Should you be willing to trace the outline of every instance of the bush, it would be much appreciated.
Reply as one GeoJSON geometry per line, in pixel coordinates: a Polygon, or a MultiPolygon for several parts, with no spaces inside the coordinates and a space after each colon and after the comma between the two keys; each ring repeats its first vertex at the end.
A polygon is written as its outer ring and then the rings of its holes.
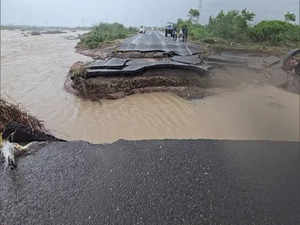
{"type": "Polygon", "coordinates": [[[248,22],[252,21],[254,19],[255,15],[255,14],[245,9],[241,11],[235,10],[230,11],[226,13],[222,10],[214,19],[214,17],[210,17],[208,27],[207,27],[210,33],[211,32],[214,36],[226,39],[232,40],[236,40],[240,41],[249,39],[248,35],[249,31],[249,29],[248,22]]]}
{"type": "Polygon", "coordinates": [[[189,31],[189,35],[192,40],[202,40],[206,38],[216,37],[228,40],[239,40],[237,41],[249,40],[249,29],[248,22],[254,20],[255,14],[245,9],[241,11],[233,10],[226,13],[222,10],[216,17],[210,17],[208,26],[199,25],[201,24],[194,23],[190,20],[185,21],[180,18],[177,22],[177,28],[181,29],[185,25],[189,31]]]}
{"type": "Polygon", "coordinates": [[[192,40],[201,40],[208,37],[211,37],[212,35],[207,28],[208,27],[199,24],[195,24],[190,20],[186,20],[178,19],[176,27],[177,27],[178,31],[184,27],[185,26],[187,27],[189,32],[189,36],[191,39],[192,40]]]}
{"type": "Polygon", "coordinates": [[[122,24],[115,23],[111,24],[106,23],[102,23],[98,25],[93,27],[92,31],[82,36],[80,43],[81,46],[86,47],[91,49],[99,47],[103,42],[112,41],[119,39],[122,39],[127,37],[131,34],[135,33],[138,31],[134,28],[127,28],[122,25],[122,24]]]}
{"type": "Polygon", "coordinates": [[[269,42],[273,44],[277,44],[290,41],[300,41],[300,27],[287,22],[276,20],[273,21],[263,21],[253,27],[250,32],[250,36],[252,40],[262,42],[264,41],[269,42]]]}
{"type": "Polygon", "coordinates": [[[192,40],[201,40],[212,36],[212,35],[205,26],[199,25],[193,25],[190,30],[189,35],[192,40]]]}

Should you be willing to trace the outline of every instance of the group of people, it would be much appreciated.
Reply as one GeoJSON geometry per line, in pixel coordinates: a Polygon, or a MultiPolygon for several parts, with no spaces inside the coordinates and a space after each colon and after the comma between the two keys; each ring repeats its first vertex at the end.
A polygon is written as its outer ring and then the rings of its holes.
{"type": "Polygon", "coordinates": [[[188,39],[188,30],[187,26],[184,26],[180,29],[179,29],[176,27],[173,28],[173,31],[171,37],[172,35],[173,40],[177,41],[177,39],[182,40],[184,42],[186,42],[188,39]]]}

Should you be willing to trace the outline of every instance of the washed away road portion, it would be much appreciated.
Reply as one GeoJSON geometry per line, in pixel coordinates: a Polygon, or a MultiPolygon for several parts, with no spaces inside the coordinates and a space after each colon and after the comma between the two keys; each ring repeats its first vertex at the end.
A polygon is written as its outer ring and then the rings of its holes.
{"type": "Polygon", "coordinates": [[[145,224],[149,225],[158,224],[186,225],[195,224],[228,224],[291,225],[300,224],[300,158],[299,143],[254,141],[174,140],[164,141],[121,141],[107,145],[94,145],[83,142],[55,143],[47,145],[35,153],[20,159],[17,171],[6,171],[0,166],[0,224],[11,225],[60,224],[71,225],[88,224],[145,224]]]}
{"type": "Polygon", "coordinates": [[[149,31],[144,34],[139,34],[123,41],[119,49],[119,51],[123,51],[125,52],[132,51],[149,52],[153,51],[164,52],[168,53],[173,52],[178,55],[185,56],[192,55],[192,51],[189,48],[187,44],[179,40],[175,41],[170,37],[166,37],[161,33],[157,31],[149,31]]]}

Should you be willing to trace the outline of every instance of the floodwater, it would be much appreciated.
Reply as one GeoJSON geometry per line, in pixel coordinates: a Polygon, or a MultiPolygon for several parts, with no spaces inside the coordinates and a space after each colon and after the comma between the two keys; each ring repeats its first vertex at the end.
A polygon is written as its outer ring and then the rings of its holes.
{"type": "Polygon", "coordinates": [[[70,140],[85,140],[94,143],[109,143],[121,139],[139,140],[144,139],[196,139],[200,138],[252,140],[276,140],[299,141],[299,96],[269,85],[259,85],[245,83],[237,88],[231,90],[223,91],[216,95],[201,100],[187,101],[171,94],[165,93],[159,93],[136,95],[130,96],[123,99],[111,101],[92,102],[80,99],[64,91],[64,81],[70,67],[75,61],[87,61],[91,59],[75,53],[76,40],[66,40],[65,36],[77,34],[76,33],[35,36],[24,37],[21,31],[1,31],[1,92],[2,96],[12,102],[21,104],[31,113],[44,121],[47,128],[58,137],[70,140]]]}

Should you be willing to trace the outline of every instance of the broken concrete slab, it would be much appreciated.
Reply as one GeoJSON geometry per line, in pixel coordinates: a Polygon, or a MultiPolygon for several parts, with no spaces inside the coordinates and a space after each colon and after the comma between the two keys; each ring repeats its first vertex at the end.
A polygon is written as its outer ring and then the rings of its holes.
{"type": "Polygon", "coordinates": [[[129,60],[130,59],[115,58],[111,58],[111,59],[104,61],[106,60],[98,60],[92,63],[85,67],[88,69],[120,69],[124,68],[129,60]]]}
{"type": "Polygon", "coordinates": [[[278,57],[274,56],[270,56],[265,58],[264,57],[263,61],[267,66],[271,66],[278,63],[278,61],[279,63],[281,59],[278,57]]]}
{"type": "Polygon", "coordinates": [[[206,57],[206,60],[209,62],[223,63],[232,64],[247,64],[247,59],[243,58],[244,57],[229,56],[225,55],[227,56],[222,55],[224,56],[218,55],[212,55],[214,56],[210,56],[206,57]]]}
{"type": "Polygon", "coordinates": [[[202,63],[204,61],[197,55],[194,55],[190,56],[175,56],[171,58],[172,61],[181,63],[185,64],[198,65],[202,63]]]}
{"type": "Polygon", "coordinates": [[[201,73],[206,73],[208,68],[204,66],[188,64],[186,64],[175,62],[160,61],[154,62],[148,62],[150,61],[139,59],[141,60],[135,60],[127,61],[127,65],[123,67],[118,69],[114,68],[110,68],[101,66],[93,66],[95,67],[88,66],[87,68],[87,72],[85,75],[85,79],[92,78],[103,76],[107,77],[112,76],[120,76],[124,75],[128,76],[133,75],[138,75],[150,70],[167,69],[177,69],[190,70],[195,71],[201,73]]]}

